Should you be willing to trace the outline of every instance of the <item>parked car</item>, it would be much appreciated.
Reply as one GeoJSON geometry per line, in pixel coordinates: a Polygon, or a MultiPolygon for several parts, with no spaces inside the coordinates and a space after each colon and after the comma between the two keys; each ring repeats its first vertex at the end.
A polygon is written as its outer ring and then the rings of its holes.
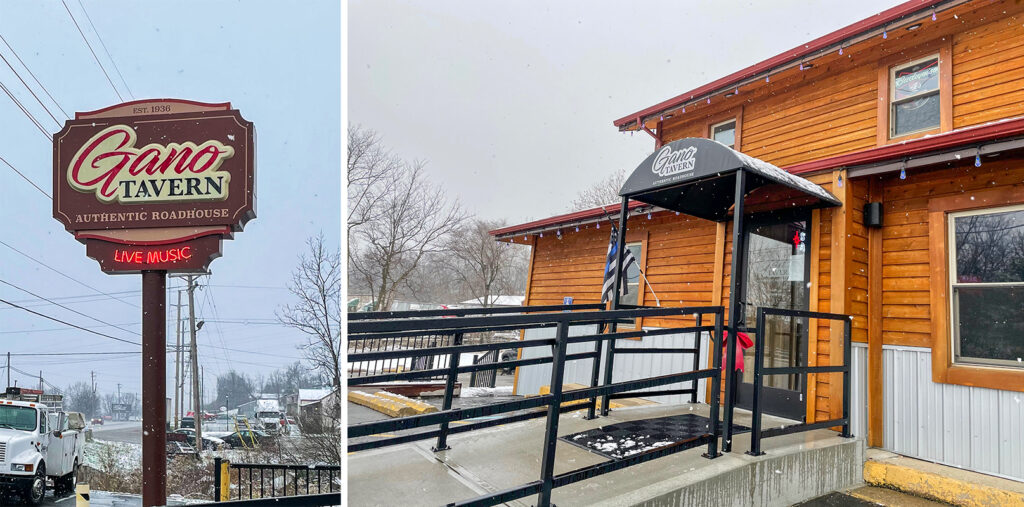
{"type": "MultiPolygon", "coordinates": [[[[203,450],[221,450],[231,448],[231,445],[219,438],[203,434],[203,450]]],[[[196,440],[196,434],[194,428],[179,428],[171,433],[181,434],[185,435],[188,443],[194,447],[196,447],[195,438],[196,440]]]]}
{"type": "Polygon", "coordinates": [[[91,424],[96,425],[103,425],[104,423],[103,419],[101,418],[95,418],[91,419],[91,424]]]}
{"type": "Polygon", "coordinates": [[[180,423],[180,428],[195,428],[194,418],[190,416],[182,417],[180,423]]]}
{"type": "Polygon", "coordinates": [[[259,430],[253,430],[243,429],[219,438],[234,448],[245,447],[253,447],[253,441],[258,445],[265,445],[274,442],[274,437],[266,432],[259,430]]]}

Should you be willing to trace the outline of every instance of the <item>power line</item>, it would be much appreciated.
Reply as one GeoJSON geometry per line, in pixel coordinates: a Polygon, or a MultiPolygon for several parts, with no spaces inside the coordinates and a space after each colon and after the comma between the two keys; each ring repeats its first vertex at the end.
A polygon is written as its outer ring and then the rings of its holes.
{"type": "MultiPolygon", "coordinates": [[[[95,294],[81,294],[83,295],[67,296],[57,296],[49,298],[55,301],[62,301],[69,304],[74,303],[83,303],[103,300],[108,298],[95,294]]],[[[111,292],[110,294],[124,295],[135,294],[139,294],[141,290],[135,290],[131,291],[119,291],[111,292]]],[[[37,301],[34,299],[26,299],[22,300],[11,300],[16,303],[32,303],[37,301]]],[[[47,305],[40,303],[42,307],[47,305]]]]}
{"type": "Polygon", "coordinates": [[[19,62],[26,70],[39,86],[61,111],[68,120],[70,117],[67,112],[63,110],[63,109],[50,93],[24,62],[9,43],[6,40],[1,34],[0,39],[4,43],[19,62]]]}
{"type": "Polygon", "coordinates": [[[141,351],[125,351],[121,352],[111,351],[105,351],[103,352],[68,352],[46,353],[10,353],[11,356],[70,356],[93,355],[114,355],[133,354],[131,355],[141,354],[141,351]]]}
{"type": "Polygon", "coordinates": [[[140,346],[142,345],[139,343],[98,332],[43,314],[10,302],[0,298],[0,302],[16,307],[33,314],[86,332],[118,341],[135,345],[140,346]]]}
{"type": "Polygon", "coordinates": [[[78,315],[88,318],[99,323],[111,326],[134,335],[141,336],[140,333],[110,323],[73,309],[60,303],[58,303],[47,298],[34,293],[28,290],[13,284],[0,278],[0,282],[35,297],[46,301],[78,315]]]}
{"type": "Polygon", "coordinates": [[[10,249],[36,263],[41,265],[54,272],[89,289],[113,299],[136,308],[140,308],[139,306],[108,294],[78,280],[50,266],[35,258],[24,253],[5,242],[0,239],[0,243],[10,249]]]}
{"type": "Polygon", "coordinates": [[[36,126],[48,140],[52,142],[52,138],[51,136],[42,125],[21,103],[1,81],[0,83],[0,89],[2,89],[21,110],[36,126]]]}
{"type": "Polygon", "coordinates": [[[17,71],[4,56],[0,52],[0,57],[24,86],[40,105],[60,128],[61,124],[26,82],[17,71]]]}
{"type": "Polygon", "coordinates": [[[101,70],[121,102],[125,102],[123,98],[100,61],[77,21],[71,12],[65,0],[61,0],[73,22],[101,70]]]}
{"type": "Polygon", "coordinates": [[[52,197],[45,191],[25,175],[6,160],[2,157],[0,157],[0,161],[9,167],[22,178],[35,188],[45,196],[52,201],[52,197]]]}
{"type": "MultiPolygon", "coordinates": [[[[65,327],[60,328],[37,329],[19,330],[12,330],[0,331],[0,334],[23,334],[43,332],[47,332],[68,331],[69,329],[65,327]]],[[[112,327],[105,325],[99,326],[81,326],[90,329],[112,327]]],[[[139,322],[135,323],[120,324],[123,325],[142,325],[139,322]]],[[[5,309],[12,309],[10,308],[2,308],[5,309]]]]}
{"type": "Polygon", "coordinates": [[[115,62],[105,44],[103,40],[91,19],[81,0],[77,0],[92,29],[113,66],[114,66],[116,71],[130,96],[134,99],[134,96],[115,62]]]}

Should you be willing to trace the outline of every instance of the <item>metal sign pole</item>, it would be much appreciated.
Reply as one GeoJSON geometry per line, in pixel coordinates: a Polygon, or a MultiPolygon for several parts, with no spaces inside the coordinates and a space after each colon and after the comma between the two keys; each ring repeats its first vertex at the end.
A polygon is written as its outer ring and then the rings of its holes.
{"type": "Polygon", "coordinates": [[[142,318],[143,334],[142,345],[143,437],[142,468],[144,472],[142,490],[144,507],[162,506],[166,504],[166,402],[166,271],[148,271],[142,271],[142,318]]]}

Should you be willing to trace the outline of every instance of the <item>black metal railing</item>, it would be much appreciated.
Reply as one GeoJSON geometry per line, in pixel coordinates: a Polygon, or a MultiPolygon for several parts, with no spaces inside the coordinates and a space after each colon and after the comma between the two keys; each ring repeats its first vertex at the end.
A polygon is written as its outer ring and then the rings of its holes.
{"type": "MultiPolygon", "coordinates": [[[[788,434],[841,426],[840,436],[850,438],[850,397],[851,375],[851,338],[852,318],[848,315],[807,311],[758,307],[756,315],[756,328],[759,332],[755,344],[751,437],[751,447],[747,454],[758,456],[764,454],[761,449],[761,439],[788,434]],[[791,425],[774,428],[762,429],[762,389],[765,376],[778,375],[802,375],[805,385],[810,374],[839,372],[843,373],[842,388],[842,417],[838,419],[791,425]],[[774,316],[839,321],[843,322],[843,365],[811,366],[764,367],[764,359],[767,328],[765,324],[767,317],[774,316]]],[[[726,439],[731,438],[731,427],[726,429],[726,439]]]]}
{"type": "Polygon", "coordinates": [[[452,318],[443,311],[430,311],[430,318],[411,318],[410,312],[385,312],[386,319],[351,319],[348,328],[349,339],[380,340],[401,336],[448,334],[457,337],[470,332],[518,329],[555,328],[555,338],[527,339],[512,343],[440,346],[417,350],[389,350],[349,354],[349,361],[377,361],[423,355],[448,355],[447,367],[364,375],[349,380],[364,383],[414,379],[443,375],[447,383],[441,412],[348,426],[348,451],[353,452],[437,437],[435,451],[448,449],[447,435],[547,416],[539,480],[452,505],[490,506],[536,494],[540,506],[549,506],[552,489],[706,444],[708,458],[718,457],[720,372],[722,357],[721,341],[724,311],[722,307],[644,308],[604,311],[575,311],[595,305],[503,308],[499,315],[480,316],[483,311],[452,318]],[[559,414],[586,408],[590,417],[594,417],[597,398],[604,398],[603,410],[607,409],[609,400],[616,397],[688,394],[696,400],[697,382],[702,379],[712,380],[709,433],[684,441],[557,475],[554,470],[559,414]],[[603,345],[609,342],[605,369],[610,372],[615,353],[682,353],[695,355],[693,365],[699,365],[700,338],[695,347],[679,348],[618,349],[613,345],[616,339],[708,332],[714,344],[713,365],[708,368],[613,383],[606,373],[604,385],[598,385],[603,345]],[[452,409],[454,384],[459,374],[539,364],[551,364],[550,393],[545,395],[469,408],[452,409]],[[550,346],[551,356],[460,366],[458,357],[461,353],[550,346]],[[698,314],[697,325],[648,330],[615,331],[614,325],[639,318],[660,317],[685,317],[698,314]],[[590,387],[563,392],[563,377],[567,360],[593,360],[590,387]],[[355,438],[427,427],[438,428],[361,442],[353,442],[355,438]],[[681,383],[693,382],[691,389],[642,392],[636,390],[681,383]],[[570,326],[596,325],[599,333],[569,337],[570,326]],[[498,414],[512,414],[504,417],[452,427],[449,423],[498,414]],[[593,351],[568,353],[566,348],[572,343],[594,343],[593,351]],[[711,314],[715,325],[701,325],[700,317],[711,314]],[[527,314],[540,311],[557,313],[527,314]],[[610,332],[600,332],[608,325],[610,332]]]}
{"type": "MultiPolygon", "coordinates": [[[[475,371],[471,373],[470,382],[470,387],[483,387],[494,388],[496,384],[498,369],[493,370],[475,371]]],[[[490,364],[498,362],[499,355],[502,350],[496,349],[485,352],[483,355],[474,358],[473,365],[482,364],[490,364]]]]}
{"type": "Polygon", "coordinates": [[[220,458],[214,458],[214,498],[218,500],[234,498],[238,500],[277,499],[284,502],[301,497],[308,503],[275,503],[274,505],[336,505],[340,492],[341,476],[340,465],[257,464],[253,463],[227,463],[225,468],[221,465],[225,462],[220,458]],[[224,481],[223,474],[226,467],[229,480],[224,481]],[[227,484],[228,492],[222,489],[222,484],[227,484]],[[309,503],[323,501],[329,503],[309,503]]]}

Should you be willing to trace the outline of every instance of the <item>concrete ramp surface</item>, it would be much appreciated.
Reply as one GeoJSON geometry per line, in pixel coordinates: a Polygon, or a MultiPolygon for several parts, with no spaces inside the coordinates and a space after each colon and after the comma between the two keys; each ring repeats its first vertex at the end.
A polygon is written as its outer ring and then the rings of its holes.
{"type": "MultiPolygon", "coordinates": [[[[864,449],[863,440],[839,438],[834,431],[818,430],[764,439],[761,446],[767,455],[755,457],[744,454],[750,443],[749,432],[734,436],[733,451],[711,461],[701,456],[707,447],[691,449],[553,490],[553,503],[560,506],[682,506],[705,505],[751,506],[787,506],[861,484],[864,449]]],[[[413,505],[443,505],[530,482],[539,479],[545,421],[538,419],[449,436],[450,451],[432,453],[432,439],[349,455],[349,505],[368,506],[413,505]]],[[[613,410],[609,416],[587,421],[580,412],[561,416],[559,435],[566,435],[616,423],[690,413],[707,416],[707,405],[657,405],[613,410]]],[[[559,440],[555,468],[556,475],[606,461],[605,457],[559,440]]],[[[764,427],[777,427],[795,422],[764,415],[764,427]]],[[[736,410],[735,424],[750,426],[749,412],[736,410]]],[[[507,505],[534,506],[537,497],[530,496],[507,505]]]]}

